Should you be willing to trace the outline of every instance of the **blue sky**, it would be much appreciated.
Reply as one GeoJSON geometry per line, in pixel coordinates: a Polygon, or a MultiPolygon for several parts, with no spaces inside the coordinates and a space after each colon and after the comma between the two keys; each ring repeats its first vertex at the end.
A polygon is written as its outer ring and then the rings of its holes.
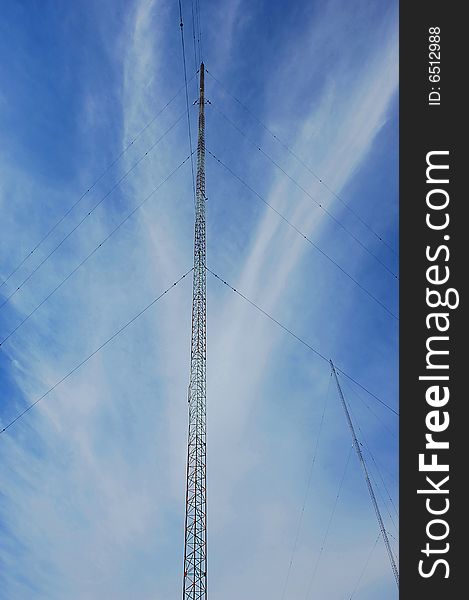
{"type": "MultiPolygon", "coordinates": [[[[188,277],[139,320],[0,437],[0,599],[168,599],[181,594],[191,290],[188,277]]],[[[367,563],[354,598],[392,600],[398,595],[381,539],[366,563],[379,532],[356,456],[352,453],[322,555],[314,571],[352,441],[326,364],[220,283],[208,276],[208,506],[210,595],[215,597],[287,599],[349,599],[367,563]],[[325,403],[325,415],[309,488],[308,478],[325,403]]],[[[57,3],[4,2],[0,34],[0,136],[1,281],[183,85],[178,3],[156,0],[57,3]]],[[[208,3],[200,1],[205,66],[394,248],[398,247],[397,2],[355,0],[276,2],[233,0],[208,3]]],[[[397,322],[208,155],[207,160],[207,265],[393,407],[397,407],[397,322]]],[[[190,166],[188,161],[0,348],[1,421],[4,425],[51,386],[192,265],[193,207],[190,166]]],[[[397,281],[220,115],[220,110],[338,219],[390,269],[397,270],[397,258],[210,77],[206,76],[208,148],[390,309],[397,314],[397,281]]],[[[110,232],[115,226],[188,156],[187,122],[184,117],[0,310],[0,335],[3,340],[110,232]]],[[[7,297],[147,150],[185,112],[185,97],[181,92],[0,291],[7,297]]],[[[363,443],[368,445],[392,497],[397,502],[397,417],[342,377],[343,386],[363,443]]],[[[387,528],[394,537],[396,516],[371,458],[387,528]]],[[[190,3],[183,3],[189,78],[194,74],[190,3]]],[[[190,79],[189,101],[197,99],[196,79],[190,79]]],[[[190,113],[194,133],[197,114],[194,106],[190,113]]]]}

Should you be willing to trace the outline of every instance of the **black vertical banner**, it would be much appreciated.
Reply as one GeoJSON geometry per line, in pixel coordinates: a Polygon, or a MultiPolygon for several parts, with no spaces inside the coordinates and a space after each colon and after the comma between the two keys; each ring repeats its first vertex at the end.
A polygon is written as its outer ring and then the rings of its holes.
{"type": "Polygon", "coordinates": [[[461,57],[467,55],[467,24],[462,13],[464,3],[428,0],[424,2],[402,2],[400,8],[400,326],[400,597],[404,599],[450,599],[464,597],[465,581],[469,568],[464,565],[466,550],[463,513],[468,504],[462,488],[465,474],[465,437],[469,442],[464,409],[468,399],[463,387],[465,350],[463,323],[466,301],[464,278],[468,276],[468,250],[469,232],[465,219],[468,195],[462,184],[468,170],[463,164],[467,155],[462,131],[468,127],[462,105],[468,70],[461,57]]]}

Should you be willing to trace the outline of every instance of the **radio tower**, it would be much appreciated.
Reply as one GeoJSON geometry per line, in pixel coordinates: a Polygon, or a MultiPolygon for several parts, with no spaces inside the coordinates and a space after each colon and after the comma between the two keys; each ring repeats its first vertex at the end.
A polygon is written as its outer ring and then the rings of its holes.
{"type": "Polygon", "coordinates": [[[194,255],[192,322],[190,379],[188,394],[189,417],[187,468],[185,530],[183,600],[207,600],[207,543],[206,520],[206,274],[205,263],[206,253],[205,192],[205,127],[204,104],[204,63],[200,67],[200,84],[198,130],[194,255]]]}
{"type": "Polygon", "coordinates": [[[368,490],[378,522],[379,527],[388,555],[392,571],[398,588],[399,588],[399,573],[388,537],[370,478],[364,457],[361,450],[350,414],[342,389],[340,385],[335,366],[330,359],[330,365],[334,376],[340,399],[352,437],[354,448],[356,452],[363,471],[368,490]]]}

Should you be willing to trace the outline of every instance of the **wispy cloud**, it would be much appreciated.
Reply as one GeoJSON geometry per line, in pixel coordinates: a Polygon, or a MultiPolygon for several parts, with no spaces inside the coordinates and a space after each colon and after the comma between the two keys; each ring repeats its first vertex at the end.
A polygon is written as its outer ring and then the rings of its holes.
{"type": "MultiPolygon", "coordinates": [[[[16,599],[168,598],[180,593],[183,533],[186,424],[191,294],[189,277],[126,332],[56,390],[2,437],[1,558],[3,565],[1,598],[16,599]]],[[[209,277],[208,380],[210,585],[214,596],[276,598],[286,574],[329,376],[327,368],[238,297],[209,277]]],[[[393,10],[379,15],[368,3],[326,2],[306,17],[299,31],[285,35],[278,62],[260,70],[264,108],[260,116],[321,174],[337,192],[346,189],[360,174],[385,127],[396,90],[396,24],[393,10]],[[320,56],[326,45],[325,65],[311,68],[312,57],[320,56]],[[302,73],[324,74],[320,86],[302,73]],[[289,84],[280,95],[274,77],[289,84]]],[[[0,362],[7,396],[1,418],[4,423],[25,403],[32,401],[192,265],[193,210],[190,170],[188,163],[3,347],[0,362]]],[[[364,298],[268,209],[261,207],[247,222],[242,210],[255,211],[249,192],[208,161],[209,264],[248,296],[350,369],[356,358],[340,341],[345,334],[352,343],[382,344],[382,354],[395,358],[394,325],[364,298]]],[[[115,78],[112,90],[114,130],[107,140],[97,135],[96,120],[106,96],[96,80],[89,81],[80,109],[89,146],[79,178],[84,181],[95,176],[99,142],[106,157],[115,156],[182,84],[177,7],[155,0],[127,5],[120,22],[95,12],[115,78]],[[115,149],[116,130],[121,137],[115,149]]],[[[112,196],[21,291],[1,322],[2,333],[34,307],[95,245],[189,153],[184,119],[112,196]]],[[[346,236],[341,235],[296,187],[243,145],[241,155],[231,149],[236,137],[217,127],[216,115],[208,110],[208,146],[221,144],[246,179],[252,177],[267,199],[351,270],[385,293],[394,294],[392,284],[346,236]]],[[[322,442],[306,507],[287,597],[304,597],[351,442],[332,388],[322,442]]],[[[316,594],[335,600],[350,592],[378,533],[354,455],[344,485],[347,507],[340,502],[315,585],[316,594]],[[339,560],[344,572],[340,581],[333,575],[339,560]]],[[[2,212],[11,214],[6,249],[20,229],[28,229],[21,250],[60,212],[76,186],[49,182],[4,165],[3,187],[19,205],[2,202],[2,212]],[[26,218],[38,195],[50,199],[33,224],[26,218]]],[[[247,61],[256,62],[243,47],[249,40],[251,6],[239,1],[226,4],[224,34],[205,36],[219,46],[207,49],[206,64],[220,72],[236,50],[247,61]]],[[[94,191],[96,200],[186,108],[182,93],[94,191]]],[[[362,598],[394,598],[396,593],[384,552],[379,544],[362,585],[362,598]]],[[[383,426],[358,402],[353,411],[380,459],[395,472],[392,443],[374,444],[383,426]]],[[[340,216],[341,206],[284,154],[278,154],[284,168],[340,216]]],[[[366,381],[379,380],[384,360],[369,361],[366,381]]],[[[253,128],[252,133],[275,154],[275,145],[253,128]]],[[[209,8],[203,4],[205,29],[211,27],[209,8]]],[[[214,103],[223,100],[214,85],[209,91],[214,103]]],[[[86,201],[74,218],[89,209],[86,201]]],[[[395,385],[385,393],[392,399],[395,385]]]]}

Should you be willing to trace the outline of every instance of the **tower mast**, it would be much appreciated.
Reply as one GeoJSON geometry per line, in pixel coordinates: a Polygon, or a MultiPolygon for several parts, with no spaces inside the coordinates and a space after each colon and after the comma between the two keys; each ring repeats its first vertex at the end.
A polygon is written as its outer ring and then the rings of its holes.
{"type": "Polygon", "coordinates": [[[373,506],[378,522],[381,533],[388,555],[395,580],[399,588],[399,574],[395,560],[379,507],[371,482],[365,460],[360,447],[352,420],[340,385],[335,367],[331,359],[330,361],[331,368],[334,376],[342,406],[344,410],[346,418],[352,437],[354,447],[364,474],[368,490],[373,506]]]}
{"type": "Polygon", "coordinates": [[[204,103],[204,63],[200,67],[200,76],[196,189],[193,288],[190,379],[188,394],[189,418],[186,493],[185,536],[184,557],[183,600],[207,600],[207,542],[206,519],[206,277],[205,260],[206,256],[205,189],[205,126],[204,103]]]}

